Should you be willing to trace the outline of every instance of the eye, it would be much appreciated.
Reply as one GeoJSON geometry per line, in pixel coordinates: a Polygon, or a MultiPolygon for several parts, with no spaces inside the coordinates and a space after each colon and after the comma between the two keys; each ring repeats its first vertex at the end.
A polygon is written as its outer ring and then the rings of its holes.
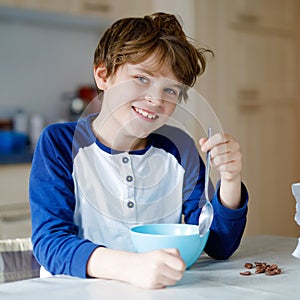
{"type": "Polygon", "coordinates": [[[177,94],[177,91],[171,88],[165,88],[164,90],[167,94],[175,96],[177,96],[178,92],[177,94]]]}
{"type": "Polygon", "coordinates": [[[136,76],[136,80],[137,79],[139,83],[145,84],[149,84],[150,83],[150,79],[146,78],[148,77],[142,76],[136,76]]]}

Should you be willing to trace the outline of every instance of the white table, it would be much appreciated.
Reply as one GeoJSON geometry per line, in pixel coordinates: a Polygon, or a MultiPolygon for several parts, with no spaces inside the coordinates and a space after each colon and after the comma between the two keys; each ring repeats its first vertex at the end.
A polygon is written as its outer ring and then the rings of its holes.
{"type": "Polygon", "coordinates": [[[183,300],[206,299],[242,299],[282,299],[287,300],[300,299],[300,259],[296,259],[291,255],[297,244],[297,238],[266,236],[245,238],[236,253],[227,261],[217,261],[203,255],[184,275],[183,279],[174,286],[158,290],[144,290],[128,284],[114,281],[95,279],[81,279],[64,276],[58,276],[42,279],[34,279],[2,284],[0,286],[0,299],[11,300],[25,299],[40,300],[58,300],[62,299],[99,300],[121,299],[126,300],[183,300]],[[282,269],[282,274],[268,277],[264,274],[255,274],[248,276],[240,276],[240,272],[245,270],[244,266],[245,262],[254,262],[257,261],[275,263],[282,269]]]}

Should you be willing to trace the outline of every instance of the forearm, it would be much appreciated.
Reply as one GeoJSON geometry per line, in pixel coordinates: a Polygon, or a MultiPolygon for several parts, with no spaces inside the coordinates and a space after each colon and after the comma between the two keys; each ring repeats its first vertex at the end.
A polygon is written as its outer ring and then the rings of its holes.
{"type": "Polygon", "coordinates": [[[110,279],[122,281],[130,281],[128,269],[129,271],[131,268],[130,264],[136,254],[118,250],[114,250],[103,247],[97,247],[91,255],[87,265],[87,276],[92,277],[106,279],[110,279]]]}
{"type": "Polygon", "coordinates": [[[165,249],[144,253],[135,253],[110,249],[102,247],[97,247],[91,255],[87,265],[87,275],[91,277],[116,280],[127,282],[144,288],[161,288],[165,286],[172,285],[182,278],[182,275],[186,267],[177,249],[165,249]]]}
{"type": "Polygon", "coordinates": [[[240,176],[239,176],[232,181],[228,181],[223,179],[221,179],[220,190],[220,202],[226,207],[232,209],[236,209],[240,207],[241,203],[241,180],[240,176]]]}

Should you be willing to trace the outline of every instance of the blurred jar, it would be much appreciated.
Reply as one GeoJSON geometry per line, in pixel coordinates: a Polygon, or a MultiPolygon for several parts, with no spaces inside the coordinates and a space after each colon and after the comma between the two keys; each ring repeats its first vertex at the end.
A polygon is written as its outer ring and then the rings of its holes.
{"type": "Polygon", "coordinates": [[[35,148],[40,135],[45,125],[44,117],[39,114],[33,114],[30,119],[29,137],[30,139],[31,149],[34,150],[35,148]]]}
{"type": "Polygon", "coordinates": [[[13,118],[13,130],[16,132],[23,133],[27,135],[28,135],[28,116],[24,110],[20,109],[18,109],[14,115],[13,118]]]}

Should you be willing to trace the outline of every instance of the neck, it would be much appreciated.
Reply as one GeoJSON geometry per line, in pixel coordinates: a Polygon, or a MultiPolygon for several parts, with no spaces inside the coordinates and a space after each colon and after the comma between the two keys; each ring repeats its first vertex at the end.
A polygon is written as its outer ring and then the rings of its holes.
{"type": "Polygon", "coordinates": [[[118,128],[114,128],[113,124],[106,122],[98,115],[96,119],[92,121],[92,129],[95,135],[100,142],[106,146],[112,149],[119,151],[127,151],[140,150],[144,149],[147,145],[147,138],[139,138],[130,136],[126,134],[125,130],[121,130],[118,128]]]}

